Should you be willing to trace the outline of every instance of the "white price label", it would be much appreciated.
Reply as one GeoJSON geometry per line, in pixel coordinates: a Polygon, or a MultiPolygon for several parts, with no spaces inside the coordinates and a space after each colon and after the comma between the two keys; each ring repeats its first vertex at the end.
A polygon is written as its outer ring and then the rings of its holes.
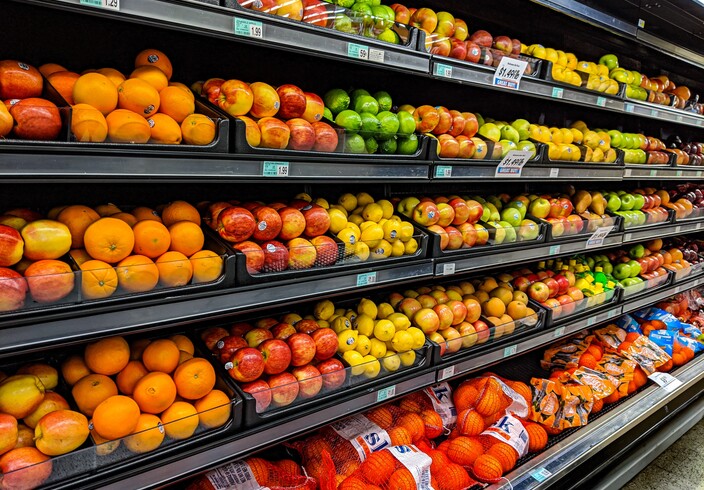
{"type": "Polygon", "coordinates": [[[358,44],[354,43],[348,43],[348,57],[355,59],[368,60],[370,55],[368,46],[358,44]]]}
{"type": "Polygon", "coordinates": [[[385,55],[385,54],[384,50],[374,49],[376,48],[370,48],[369,51],[369,60],[372,61],[379,63],[384,63],[385,55]]]}
{"type": "Polygon", "coordinates": [[[252,20],[237,18],[233,18],[234,26],[234,31],[235,35],[246,37],[250,37],[254,38],[263,39],[263,26],[262,22],[252,20]]]}
{"type": "Polygon", "coordinates": [[[553,87],[552,90],[552,95],[551,93],[552,98],[563,99],[564,89],[556,87],[553,87]]]}
{"type": "Polygon", "coordinates": [[[381,389],[377,392],[377,402],[384,401],[395,396],[396,385],[393,385],[388,387],[381,389]]]}
{"type": "Polygon", "coordinates": [[[678,233],[681,231],[681,225],[675,227],[675,232],[678,233]]]}
{"type": "Polygon", "coordinates": [[[606,318],[609,319],[610,319],[618,315],[620,311],[616,310],[611,310],[607,312],[606,318]]]}
{"type": "Polygon", "coordinates": [[[80,0],[80,4],[89,6],[98,7],[111,10],[120,11],[120,0],[80,0]]]}
{"type": "Polygon", "coordinates": [[[504,56],[499,63],[496,69],[493,80],[493,85],[514,90],[519,90],[521,79],[527,67],[527,62],[525,61],[504,56]]]}
{"type": "Polygon", "coordinates": [[[565,332],[565,327],[559,327],[554,330],[553,335],[554,338],[559,338],[563,336],[565,332]]]}
{"type": "Polygon", "coordinates": [[[597,103],[596,101],[597,106],[604,107],[605,107],[606,103],[606,98],[604,97],[597,97],[597,103]]]}
{"type": "Polygon", "coordinates": [[[624,233],[623,241],[626,242],[630,241],[632,238],[632,233],[626,233],[625,235],[624,233]]]}
{"type": "Polygon", "coordinates": [[[435,176],[437,178],[448,178],[452,177],[452,166],[438,166],[436,167],[435,176]]]}
{"type": "Polygon", "coordinates": [[[289,177],[289,162],[264,161],[262,169],[262,176],[267,177],[289,177]]]}
{"type": "Polygon", "coordinates": [[[625,169],[624,172],[624,177],[631,177],[632,173],[632,169],[625,169]]]}
{"type": "Polygon", "coordinates": [[[650,169],[649,176],[652,177],[656,177],[658,175],[658,171],[654,169],[652,169],[651,171],[650,169]]]}
{"type": "Polygon", "coordinates": [[[696,173],[696,177],[701,177],[702,175],[702,171],[697,171],[696,173]]]}
{"type": "Polygon", "coordinates": [[[625,106],[625,111],[631,113],[635,112],[634,111],[634,105],[632,104],[626,103],[625,106]]]}
{"type": "Polygon", "coordinates": [[[453,71],[452,66],[438,63],[439,64],[435,64],[435,68],[434,72],[436,76],[450,78],[452,77],[452,73],[453,71]]]}
{"type": "Polygon", "coordinates": [[[530,151],[510,150],[501,161],[496,168],[495,177],[520,177],[524,166],[532,156],[532,152],[530,151]]]}
{"type": "Polygon", "coordinates": [[[517,344],[515,344],[504,348],[503,355],[504,358],[510,357],[516,354],[517,352],[517,344]]]}
{"type": "Polygon", "coordinates": [[[552,474],[551,472],[544,468],[540,468],[531,472],[531,476],[536,480],[539,482],[542,482],[549,478],[552,474]]]}
{"type": "Polygon", "coordinates": [[[445,263],[447,264],[443,264],[442,271],[442,275],[451,275],[455,273],[456,268],[456,264],[454,263],[445,263]]]}
{"type": "Polygon", "coordinates": [[[559,168],[551,168],[549,176],[551,177],[549,178],[555,178],[559,176],[559,168]]]}
{"type": "Polygon", "coordinates": [[[672,392],[682,385],[682,382],[673,376],[668,373],[655,372],[648,376],[648,377],[664,389],[668,393],[672,392]]]}
{"type": "Polygon", "coordinates": [[[683,120],[683,116],[681,115],[677,115],[676,118],[677,122],[682,122],[683,120]]]}
{"type": "Polygon", "coordinates": [[[441,370],[438,376],[438,381],[442,381],[451,377],[455,374],[455,366],[450,366],[441,370]]]}
{"type": "Polygon", "coordinates": [[[679,177],[683,176],[683,171],[681,170],[677,170],[675,173],[676,176],[679,177]]]}
{"type": "Polygon", "coordinates": [[[586,249],[593,248],[602,247],[605,239],[608,234],[613,230],[614,226],[610,226],[602,227],[597,228],[595,232],[592,235],[587,241],[585,247],[586,249]]]}
{"type": "Polygon", "coordinates": [[[376,272],[371,272],[367,273],[362,273],[357,275],[356,284],[358,287],[370,285],[376,283],[377,275],[376,277],[376,272]]]}
{"type": "Polygon", "coordinates": [[[638,22],[638,27],[641,28],[641,29],[645,27],[645,20],[641,19],[639,19],[638,22]]]}

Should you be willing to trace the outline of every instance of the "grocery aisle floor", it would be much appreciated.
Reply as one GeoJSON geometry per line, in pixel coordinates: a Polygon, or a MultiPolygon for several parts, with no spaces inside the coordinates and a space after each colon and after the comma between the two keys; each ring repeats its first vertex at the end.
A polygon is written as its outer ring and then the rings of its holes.
{"type": "Polygon", "coordinates": [[[621,489],[625,490],[704,490],[704,433],[704,419],[691,429],[632,480],[621,489]]]}

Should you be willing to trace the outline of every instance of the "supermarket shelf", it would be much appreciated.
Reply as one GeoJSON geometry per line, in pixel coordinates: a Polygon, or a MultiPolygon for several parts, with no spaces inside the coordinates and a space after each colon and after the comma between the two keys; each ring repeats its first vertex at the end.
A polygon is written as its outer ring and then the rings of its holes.
{"type": "Polygon", "coordinates": [[[574,0],[531,0],[535,3],[547,7],[588,23],[625,35],[636,36],[638,31],[637,26],[616,18],[612,16],[574,0]]]}
{"type": "Polygon", "coordinates": [[[641,42],[647,45],[649,45],[670,56],[698,67],[700,68],[704,68],[704,56],[700,54],[667,41],[659,37],[653,35],[641,29],[639,29],[636,34],[636,38],[641,42]]]}
{"type": "Polygon", "coordinates": [[[704,228],[704,221],[700,220],[699,221],[683,222],[661,226],[646,227],[640,230],[627,231],[623,233],[623,244],[651,239],[655,237],[663,238],[669,236],[695,232],[704,228]]]}
{"type": "Polygon", "coordinates": [[[523,167],[521,175],[517,177],[495,177],[497,164],[484,164],[479,160],[463,165],[446,165],[441,161],[434,161],[435,165],[431,170],[431,177],[440,180],[465,180],[536,181],[573,181],[577,180],[584,181],[615,181],[622,180],[623,172],[623,167],[614,165],[566,164],[527,164],[523,167]]]}
{"type": "Polygon", "coordinates": [[[700,356],[676,371],[675,376],[683,384],[671,391],[653,384],[639,394],[627,400],[620,406],[578,430],[563,441],[535,457],[504,477],[510,483],[493,485],[491,489],[521,489],[546,488],[553,485],[571,471],[574,467],[626,434],[639,424],[665,407],[679,396],[691,389],[701,388],[704,378],[704,357],[700,356]]]}
{"type": "Polygon", "coordinates": [[[704,127],[704,116],[699,115],[671,107],[645,102],[626,99],[624,106],[624,112],[643,117],[682,124],[694,127],[704,127]]]}
{"type": "Polygon", "coordinates": [[[624,180],[654,179],[667,180],[684,180],[701,179],[704,172],[700,167],[693,167],[683,166],[653,169],[646,165],[627,165],[623,172],[623,176],[624,180]]]}
{"type": "MultiPolygon", "coordinates": [[[[241,40],[248,42],[332,58],[344,58],[354,61],[378,65],[385,68],[428,74],[430,54],[392,44],[364,37],[348,35],[332,29],[323,29],[302,22],[290,21],[277,16],[261,15],[247,11],[228,9],[197,2],[150,0],[120,0],[118,11],[83,5],[81,0],[49,0],[53,6],[78,8],[82,12],[133,21],[146,22],[161,26],[167,25],[176,26],[181,30],[241,40]],[[375,56],[382,61],[361,61],[358,57],[358,51],[350,48],[351,44],[357,46],[362,45],[376,51],[375,56]],[[234,28],[237,22],[244,23],[253,22],[262,29],[252,36],[251,30],[244,36],[237,35],[234,28]]],[[[46,5],[48,1],[29,0],[46,5]]]]}

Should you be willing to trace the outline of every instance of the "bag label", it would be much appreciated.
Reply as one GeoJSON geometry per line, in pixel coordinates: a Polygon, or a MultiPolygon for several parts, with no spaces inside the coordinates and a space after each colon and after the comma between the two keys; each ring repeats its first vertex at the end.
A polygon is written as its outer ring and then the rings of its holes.
{"type": "Polygon", "coordinates": [[[485,435],[490,436],[513,447],[521,457],[527,454],[528,442],[528,434],[524,427],[518,419],[510,415],[506,415],[494,424],[485,430],[481,435],[485,435]]]}
{"type": "Polygon", "coordinates": [[[390,438],[387,432],[362,415],[356,415],[335,423],[330,426],[342,437],[350,442],[358,453],[361,461],[364,461],[369,454],[391,446],[390,438]]]}
{"type": "Polygon", "coordinates": [[[240,490],[255,490],[264,489],[268,490],[268,487],[262,487],[256,480],[249,466],[243,461],[236,461],[214,469],[206,473],[207,478],[215,490],[227,490],[233,488],[240,490]]]}
{"type": "Polygon", "coordinates": [[[393,456],[411,472],[416,483],[418,490],[434,490],[430,483],[431,479],[430,467],[432,460],[428,455],[422,452],[412,445],[410,446],[398,446],[390,447],[389,450],[393,456]]]}
{"type": "Polygon", "coordinates": [[[434,409],[440,416],[443,422],[443,426],[447,429],[452,429],[456,423],[457,417],[457,412],[452,399],[450,386],[447,382],[443,382],[436,385],[426,388],[425,392],[430,399],[434,409]]]}

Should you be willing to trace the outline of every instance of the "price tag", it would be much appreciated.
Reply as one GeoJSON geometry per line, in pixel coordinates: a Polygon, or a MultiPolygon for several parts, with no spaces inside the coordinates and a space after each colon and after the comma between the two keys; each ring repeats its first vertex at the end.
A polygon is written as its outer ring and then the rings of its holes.
{"type": "Polygon", "coordinates": [[[289,176],[289,162],[265,161],[263,162],[262,175],[265,177],[285,177],[289,176]]]}
{"type": "Polygon", "coordinates": [[[638,27],[641,28],[641,29],[645,27],[645,20],[641,19],[639,19],[638,22],[638,27]]]}
{"type": "Polygon", "coordinates": [[[597,97],[597,103],[596,101],[597,106],[604,107],[605,107],[606,103],[606,98],[604,97],[597,97]]]}
{"type": "Polygon", "coordinates": [[[681,226],[676,226],[675,229],[675,233],[679,233],[681,230],[681,226]]]}
{"type": "Polygon", "coordinates": [[[623,235],[625,236],[624,237],[623,241],[626,242],[630,241],[632,238],[632,233],[627,233],[623,235]]]}
{"type": "Polygon", "coordinates": [[[377,402],[384,401],[395,396],[396,385],[393,385],[388,387],[381,389],[377,392],[377,402]]]}
{"type": "Polygon", "coordinates": [[[682,122],[683,120],[683,116],[681,115],[677,115],[676,118],[677,122],[682,122]]]}
{"type": "Polygon", "coordinates": [[[510,150],[496,168],[495,177],[520,177],[524,166],[533,154],[529,151],[510,150]]]}
{"type": "Polygon", "coordinates": [[[435,172],[435,177],[438,178],[450,178],[452,175],[452,166],[437,166],[435,172]]]}
{"type": "Polygon", "coordinates": [[[702,223],[700,222],[698,223],[696,223],[696,227],[694,228],[698,229],[696,230],[701,229],[702,225],[702,223]]]}
{"type": "Polygon", "coordinates": [[[551,245],[549,249],[549,255],[553,255],[561,253],[560,252],[560,245],[551,245]]]}
{"type": "Polygon", "coordinates": [[[385,55],[385,54],[384,50],[374,49],[376,48],[370,48],[369,51],[369,60],[372,61],[379,63],[384,63],[385,55]]]}
{"type": "Polygon", "coordinates": [[[516,59],[506,56],[504,56],[497,67],[493,79],[493,85],[504,88],[515,90],[519,89],[521,79],[527,67],[527,62],[522,60],[516,59]]]}
{"type": "Polygon", "coordinates": [[[649,171],[651,172],[649,173],[650,177],[656,177],[658,175],[658,171],[654,169],[649,171]]]}
{"type": "Polygon", "coordinates": [[[445,263],[447,264],[443,264],[442,273],[442,275],[451,275],[455,273],[456,265],[455,263],[445,263]]]}
{"type": "Polygon", "coordinates": [[[234,18],[234,31],[235,35],[246,37],[256,38],[261,39],[263,38],[263,26],[262,22],[251,20],[238,18],[234,18]]]}
{"type": "Polygon", "coordinates": [[[696,177],[701,177],[702,175],[702,171],[697,171],[696,173],[696,177]]]}
{"type": "Polygon", "coordinates": [[[655,372],[648,377],[664,389],[668,393],[672,392],[684,383],[679,380],[673,376],[668,373],[655,372]]]}
{"type": "Polygon", "coordinates": [[[504,348],[503,355],[504,359],[505,358],[515,355],[517,352],[517,344],[515,344],[504,348]]]}
{"type": "Polygon", "coordinates": [[[564,89],[556,87],[553,87],[552,90],[552,95],[551,93],[552,98],[563,99],[564,89]]]}
{"type": "Polygon", "coordinates": [[[596,322],[596,317],[589,317],[586,322],[586,326],[591,326],[595,324],[596,322]]]}
{"type": "Polygon", "coordinates": [[[452,66],[438,63],[439,64],[435,64],[435,75],[438,76],[442,77],[451,78],[452,77],[452,73],[453,71],[452,66]]]}
{"type": "Polygon", "coordinates": [[[455,366],[450,366],[441,370],[438,376],[438,381],[442,381],[453,376],[455,372],[455,366]]]}
{"type": "Polygon", "coordinates": [[[598,227],[592,235],[587,241],[585,247],[586,249],[602,247],[605,239],[608,234],[613,230],[614,226],[598,227]]]}
{"type": "Polygon", "coordinates": [[[681,170],[677,170],[675,173],[677,177],[679,177],[683,176],[683,171],[681,170]]]}
{"type": "Polygon", "coordinates": [[[551,177],[549,178],[555,178],[559,176],[559,168],[551,168],[549,176],[551,177]]]}
{"type": "Polygon", "coordinates": [[[357,275],[356,283],[357,287],[370,285],[376,283],[377,277],[377,272],[370,272],[368,273],[361,273],[357,275]]]}
{"type": "Polygon", "coordinates": [[[659,115],[659,111],[655,109],[651,109],[651,116],[653,117],[657,117],[659,115]]]}
{"type": "Polygon", "coordinates": [[[105,9],[119,11],[120,9],[120,0],[80,0],[80,4],[90,6],[103,8],[105,9]]]}
{"type": "Polygon", "coordinates": [[[632,104],[626,103],[625,106],[625,111],[631,113],[635,112],[634,111],[634,105],[632,104]]]}
{"type": "Polygon", "coordinates": [[[369,60],[369,49],[367,46],[354,43],[348,43],[348,57],[355,59],[369,60]]]}
{"type": "Polygon", "coordinates": [[[553,333],[553,338],[559,338],[563,336],[565,332],[565,327],[559,327],[555,329],[553,333]]]}
{"type": "Polygon", "coordinates": [[[625,169],[624,172],[624,177],[631,177],[632,173],[632,169],[625,169]]]}
{"type": "Polygon", "coordinates": [[[612,318],[618,314],[617,310],[609,310],[607,313],[607,319],[611,319],[612,318]]]}
{"type": "Polygon", "coordinates": [[[539,482],[542,482],[549,478],[552,474],[551,472],[544,468],[539,468],[531,472],[531,476],[536,480],[539,482]]]}

